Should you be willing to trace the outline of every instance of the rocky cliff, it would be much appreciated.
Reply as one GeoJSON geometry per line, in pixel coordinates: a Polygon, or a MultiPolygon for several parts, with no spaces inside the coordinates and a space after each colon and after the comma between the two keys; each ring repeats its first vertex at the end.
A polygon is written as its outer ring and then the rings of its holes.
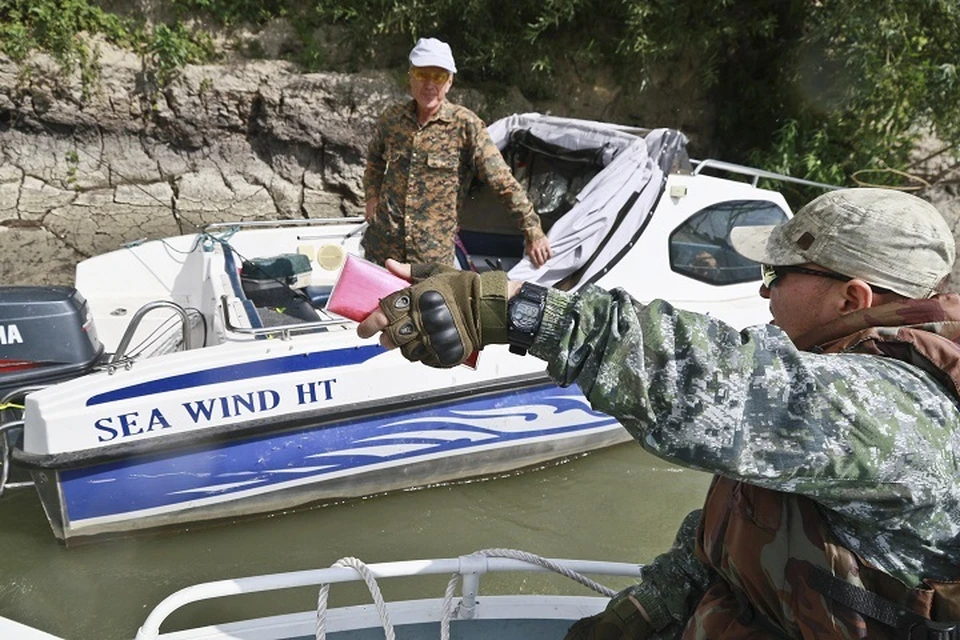
{"type": "MultiPolygon", "coordinates": [[[[189,66],[164,91],[153,91],[136,56],[103,46],[102,77],[87,94],[78,76],[63,78],[53,61],[36,60],[30,71],[0,56],[0,284],[71,284],[75,262],[136,240],[190,233],[207,223],[231,220],[332,217],[362,214],[361,178],[366,144],[376,117],[386,105],[406,95],[398,77],[390,72],[358,74],[321,73],[303,74],[285,62],[253,61],[217,66],[189,66]]],[[[957,180],[946,180],[920,193],[938,205],[956,229],[960,216],[957,180]]],[[[480,93],[453,88],[450,98],[483,113],[485,105],[480,93]]],[[[502,110],[521,111],[535,108],[520,97],[502,110]]],[[[582,117],[602,117],[585,113],[568,113],[582,117]]]]}
{"type": "MultiPolygon", "coordinates": [[[[114,50],[102,60],[102,76],[92,95],[82,101],[80,78],[54,79],[59,71],[53,62],[39,62],[48,75],[34,73],[25,78],[23,70],[0,56],[0,251],[0,283],[71,283],[74,264],[81,259],[120,247],[126,241],[190,233],[206,223],[228,220],[332,217],[362,214],[361,182],[365,149],[375,118],[386,105],[405,96],[399,82],[388,74],[301,74],[287,63],[266,61],[212,67],[190,66],[165,91],[148,92],[137,57],[114,50]]],[[[476,107],[476,93],[460,92],[457,100],[476,107]]]]}

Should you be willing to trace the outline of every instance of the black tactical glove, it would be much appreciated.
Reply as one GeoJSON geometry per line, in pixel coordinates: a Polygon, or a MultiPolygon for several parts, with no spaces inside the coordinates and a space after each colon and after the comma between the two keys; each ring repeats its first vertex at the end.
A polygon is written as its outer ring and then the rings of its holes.
{"type": "Polygon", "coordinates": [[[563,640],[641,640],[649,637],[653,630],[641,612],[638,602],[633,598],[631,589],[626,589],[613,597],[603,612],[592,616],[580,619],[572,625],[563,640]]]}
{"type": "Polygon", "coordinates": [[[492,271],[481,274],[450,269],[437,265],[413,265],[411,270],[415,283],[410,287],[391,294],[380,302],[380,307],[390,322],[383,330],[408,360],[422,362],[432,367],[448,368],[461,364],[475,351],[488,344],[506,343],[507,303],[507,279],[505,271],[492,271]]]}

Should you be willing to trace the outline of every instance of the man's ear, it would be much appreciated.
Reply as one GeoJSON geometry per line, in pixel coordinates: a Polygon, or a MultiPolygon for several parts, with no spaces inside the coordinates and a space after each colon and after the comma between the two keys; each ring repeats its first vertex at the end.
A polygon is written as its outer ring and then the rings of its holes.
{"type": "Polygon", "coordinates": [[[876,297],[869,284],[856,278],[844,283],[842,291],[843,299],[841,306],[841,314],[846,314],[873,306],[876,297]]]}

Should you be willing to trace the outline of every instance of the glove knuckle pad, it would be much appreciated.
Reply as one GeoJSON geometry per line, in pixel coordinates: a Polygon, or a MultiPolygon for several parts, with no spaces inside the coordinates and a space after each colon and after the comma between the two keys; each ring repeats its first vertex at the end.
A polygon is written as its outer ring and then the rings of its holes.
{"type": "Polygon", "coordinates": [[[462,360],[465,354],[464,344],[453,315],[443,296],[440,292],[431,290],[423,293],[419,298],[417,303],[423,329],[428,336],[439,362],[444,365],[456,364],[462,360]]]}

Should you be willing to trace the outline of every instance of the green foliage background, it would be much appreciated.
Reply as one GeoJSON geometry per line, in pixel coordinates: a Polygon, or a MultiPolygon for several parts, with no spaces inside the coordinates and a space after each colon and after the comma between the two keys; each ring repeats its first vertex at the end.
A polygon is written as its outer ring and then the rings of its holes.
{"type": "MultiPolygon", "coordinates": [[[[303,43],[292,57],[307,70],[323,70],[328,64],[313,35],[323,25],[340,25],[357,70],[384,49],[408,47],[418,36],[433,35],[449,41],[457,53],[461,82],[518,87],[533,100],[569,89],[555,85],[559,63],[590,69],[609,68],[627,93],[650,90],[650,71],[693,62],[700,85],[716,106],[717,146],[724,149],[723,158],[821,182],[848,184],[856,170],[911,169],[908,157],[919,135],[929,130],[948,145],[960,143],[960,80],[960,3],[955,0],[510,0],[166,0],[174,17],[169,24],[149,24],[135,17],[122,18],[101,9],[94,0],[0,0],[0,51],[20,62],[33,50],[46,50],[59,59],[66,73],[79,67],[86,81],[95,82],[97,53],[79,33],[98,33],[109,41],[136,49],[160,85],[170,82],[184,64],[209,60],[215,56],[210,37],[191,16],[219,26],[258,25],[278,16],[288,17],[303,43]]],[[[875,172],[872,180],[899,179],[895,173],[875,172]]],[[[642,123],[669,126],[670,122],[642,123]]]]}

